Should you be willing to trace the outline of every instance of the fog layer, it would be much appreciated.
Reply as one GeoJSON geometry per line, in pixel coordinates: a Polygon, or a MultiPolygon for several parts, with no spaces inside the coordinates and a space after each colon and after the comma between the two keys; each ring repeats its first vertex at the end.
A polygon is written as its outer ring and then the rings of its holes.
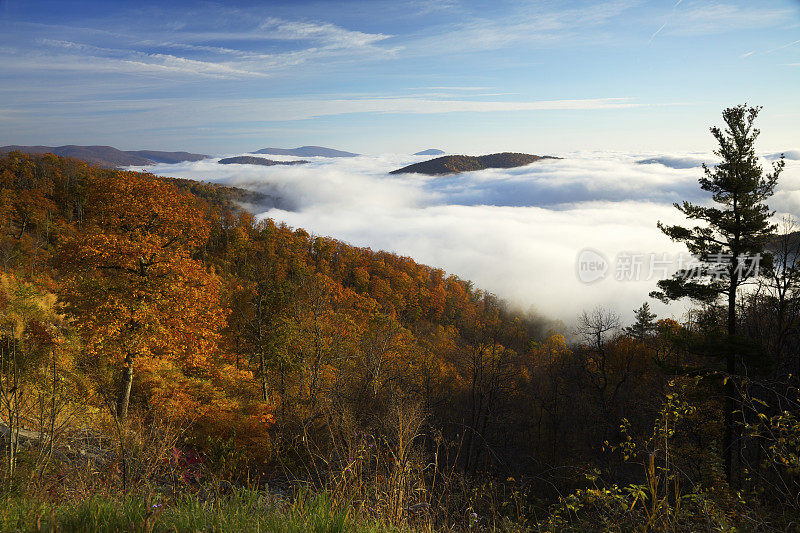
{"type": "MultiPolygon", "coordinates": [[[[676,259],[686,248],[671,242],[656,227],[656,222],[679,223],[683,219],[671,203],[686,199],[696,202],[709,201],[696,182],[702,174],[701,162],[715,163],[712,154],[643,154],[578,152],[559,154],[564,159],[540,161],[522,168],[470,172],[455,176],[391,175],[387,172],[428,158],[395,154],[346,158],[306,158],[310,164],[293,166],[219,165],[216,159],[173,165],[158,165],[147,169],[159,175],[191,178],[257,190],[278,198],[276,204],[256,210],[258,215],[354,244],[394,252],[474,281],[476,285],[537,313],[570,323],[579,311],[599,304],[613,307],[628,321],[632,310],[647,300],[661,316],[680,315],[682,306],[664,307],[647,296],[663,273],[663,261],[654,271],[650,260],[676,259]],[[576,262],[579,253],[588,247],[607,259],[610,268],[605,278],[587,285],[579,279],[576,262]],[[638,275],[630,269],[618,269],[628,256],[640,265],[638,275]]],[[[787,166],[770,206],[780,215],[800,213],[800,162],[787,159],[787,166]]],[[[274,159],[294,159],[290,157],[269,156],[274,159]]]]}

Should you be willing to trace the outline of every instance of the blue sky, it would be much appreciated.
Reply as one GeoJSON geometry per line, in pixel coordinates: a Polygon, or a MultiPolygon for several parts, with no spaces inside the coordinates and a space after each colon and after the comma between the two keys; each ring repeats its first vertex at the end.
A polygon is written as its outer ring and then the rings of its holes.
{"type": "Polygon", "coordinates": [[[583,150],[657,151],[712,149],[708,126],[718,123],[721,109],[744,101],[765,106],[760,119],[762,150],[800,149],[800,2],[670,1],[547,2],[442,0],[241,2],[145,2],[0,0],[0,144],[108,144],[124,149],[182,149],[215,154],[241,152],[268,146],[324,145],[364,153],[405,152],[434,147],[466,154],[505,150],[547,153],[583,150]]]}

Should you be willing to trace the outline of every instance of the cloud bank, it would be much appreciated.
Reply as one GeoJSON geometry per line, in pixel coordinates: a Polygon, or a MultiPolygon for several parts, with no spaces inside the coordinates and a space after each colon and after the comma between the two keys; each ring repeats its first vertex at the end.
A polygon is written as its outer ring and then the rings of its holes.
{"type": "MultiPolygon", "coordinates": [[[[157,174],[205,180],[258,190],[279,198],[277,207],[264,207],[259,215],[358,245],[395,252],[458,275],[521,306],[569,324],[581,310],[598,305],[610,305],[630,320],[631,310],[643,303],[661,275],[658,270],[651,273],[648,262],[652,254],[675,258],[686,249],[668,240],[656,227],[656,222],[678,223],[683,220],[671,203],[685,199],[703,203],[706,199],[696,184],[701,171],[696,165],[662,163],[714,161],[710,154],[631,154],[602,152],[558,154],[565,159],[539,162],[523,168],[481,171],[448,177],[387,174],[392,170],[427,158],[399,154],[336,159],[312,158],[309,165],[274,167],[216,164],[217,159],[174,165],[157,165],[150,169],[157,174]],[[611,268],[606,279],[587,285],[578,280],[576,262],[579,253],[589,247],[607,257],[611,268]],[[619,254],[642,254],[640,281],[617,281],[615,267],[619,254]],[[657,163],[643,164],[636,161],[658,159],[657,163]]],[[[789,161],[778,191],[770,205],[781,214],[800,214],[800,163],[789,161]]],[[[650,303],[661,316],[679,316],[684,307],[650,303]]]]}

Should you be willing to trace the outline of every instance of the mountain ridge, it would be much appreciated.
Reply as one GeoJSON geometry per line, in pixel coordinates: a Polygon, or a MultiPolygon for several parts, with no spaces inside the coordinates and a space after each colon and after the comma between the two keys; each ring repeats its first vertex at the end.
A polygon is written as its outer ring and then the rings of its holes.
{"type": "Polygon", "coordinates": [[[134,151],[125,151],[125,153],[138,155],[157,163],[165,163],[169,164],[190,161],[197,161],[211,157],[205,154],[199,154],[182,151],[174,151],[136,150],[134,151]]]}
{"type": "Polygon", "coordinates": [[[495,168],[513,168],[527,165],[545,159],[560,159],[553,156],[542,156],[510,152],[500,152],[502,153],[489,154],[481,156],[449,155],[410,165],[389,172],[393,174],[415,173],[436,176],[457,174],[465,172],[495,168]]]}
{"type": "Polygon", "coordinates": [[[208,155],[185,152],[175,152],[144,150],[123,151],[111,146],[103,145],[69,145],[55,146],[33,145],[28,146],[22,145],[8,145],[0,147],[0,155],[15,151],[32,154],[39,154],[52,153],[59,156],[69,157],[108,168],[114,168],[124,166],[147,166],[159,163],[176,163],[186,161],[196,161],[208,158],[208,155]]]}
{"type": "Polygon", "coordinates": [[[304,157],[354,157],[360,154],[325,147],[309,145],[291,149],[277,148],[264,148],[250,153],[270,155],[284,155],[304,157]]]}
{"type": "Polygon", "coordinates": [[[237,156],[235,157],[223,158],[218,161],[219,164],[244,164],[268,166],[287,165],[289,166],[305,164],[309,163],[309,161],[302,160],[288,161],[278,161],[265,158],[249,156],[237,156]]]}

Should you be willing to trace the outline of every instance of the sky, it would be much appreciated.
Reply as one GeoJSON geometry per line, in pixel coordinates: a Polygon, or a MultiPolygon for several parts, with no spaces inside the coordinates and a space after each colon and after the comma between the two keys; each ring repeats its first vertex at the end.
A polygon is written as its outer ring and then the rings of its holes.
{"type": "Polygon", "coordinates": [[[592,2],[445,0],[234,2],[151,2],[0,0],[0,144],[108,144],[123,149],[187,150],[211,154],[243,152],[269,146],[322,145],[366,154],[407,153],[427,148],[474,154],[509,150],[540,154],[584,150],[651,151],[707,151],[713,147],[707,128],[717,122],[722,108],[745,102],[765,106],[760,119],[762,149],[777,151],[800,146],[800,98],[800,1],[618,1],[592,2]]]}

